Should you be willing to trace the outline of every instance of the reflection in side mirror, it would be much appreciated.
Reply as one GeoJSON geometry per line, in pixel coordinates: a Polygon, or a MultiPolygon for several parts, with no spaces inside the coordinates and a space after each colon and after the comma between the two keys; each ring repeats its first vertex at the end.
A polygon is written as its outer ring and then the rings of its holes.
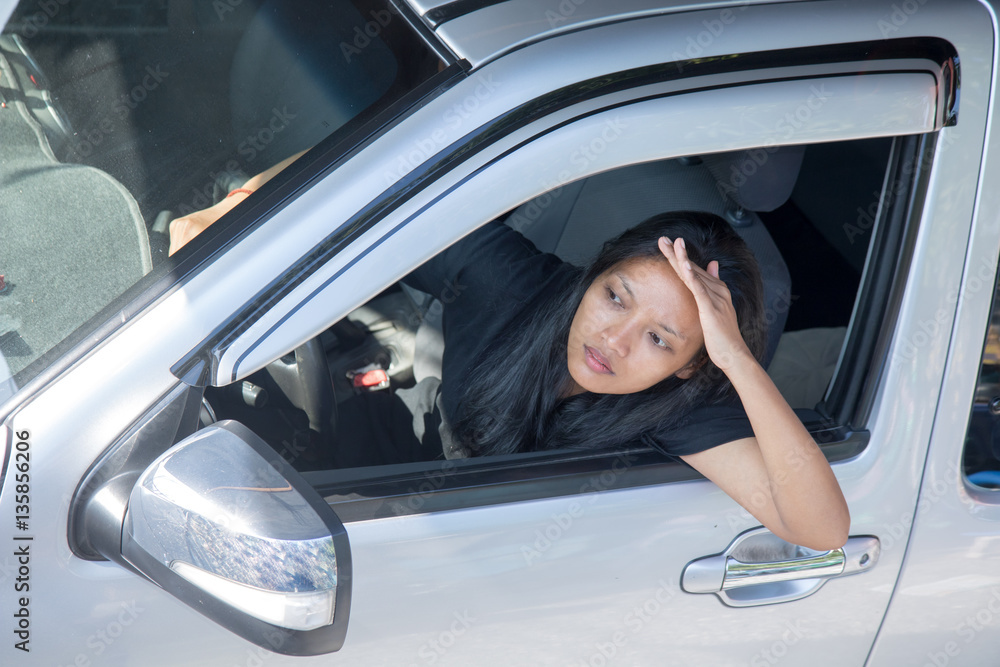
{"type": "Polygon", "coordinates": [[[203,429],[168,450],[145,469],[131,491],[121,533],[121,554],[129,564],[197,610],[245,638],[272,651],[293,655],[311,655],[336,651],[344,641],[350,597],[350,552],[345,530],[331,509],[299,475],[253,433],[236,422],[223,422],[203,429]]]}

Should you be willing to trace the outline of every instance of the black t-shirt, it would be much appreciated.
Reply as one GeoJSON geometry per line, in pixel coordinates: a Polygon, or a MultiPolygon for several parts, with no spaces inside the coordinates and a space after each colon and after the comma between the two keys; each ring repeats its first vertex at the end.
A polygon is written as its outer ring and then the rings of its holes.
{"type": "MultiPolygon", "coordinates": [[[[579,270],[551,254],[541,252],[516,231],[499,221],[494,221],[477,230],[438,255],[404,279],[406,283],[441,300],[444,306],[443,315],[444,350],[442,362],[442,404],[446,418],[455,415],[472,364],[523,312],[555,291],[563,291],[579,274],[579,270]]],[[[736,403],[710,405],[697,408],[678,426],[648,434],[653,444],[666,453],[676,456],[695,453],[722,444],[755,435],[741,404],[736,403]]]]}

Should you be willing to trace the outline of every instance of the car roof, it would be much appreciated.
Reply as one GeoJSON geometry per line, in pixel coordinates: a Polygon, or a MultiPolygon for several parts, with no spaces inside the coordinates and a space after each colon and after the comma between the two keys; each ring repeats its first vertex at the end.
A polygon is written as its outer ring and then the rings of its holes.
{"type": "MultiPolygon", "coordinates": [[[[710,9],[722,11],[762,4],[773,4],[773,0],[462,0],[404,0],[456,55],[467,60],[475,67],[516,48],[561,33],[587,27],[641,17],[710,9]]],[[[788,2],[802,2],[808,0],[784,0],[788,2]]]]}

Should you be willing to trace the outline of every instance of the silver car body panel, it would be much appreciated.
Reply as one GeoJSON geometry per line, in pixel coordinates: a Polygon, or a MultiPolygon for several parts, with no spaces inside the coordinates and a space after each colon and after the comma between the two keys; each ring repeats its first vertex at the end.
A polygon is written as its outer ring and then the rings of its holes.
{"type": "MultiPolygon", "coordinates": [[[[71,496],[94,459],[178,381],[170,367],[209,339],[226,318],[392,184],[432,156],[422,146],[458,140],[476,127],[564,82],[669,59],[670,53],[620,49],[597,55],[583,31],[559,37],[566,49],[541,41],[492,62],[492,91],[482,100],[476,73],[414,113],[173,292],[164,296],[49,385],[23,396],[1,431],[9,452],[13,431],[30,430],[35,492],[32,502],[32,662],[51,664],[252,664],[425,665],[596,664],[612,650],[616,661],[634,664],[771,664],[769,656],[786,656],[787,664],[863,665],[888,607],[889,613],[871,664],[921,664],[925,652],[943,650],[968,612],[988,607],[994,576],[990,554],[998,507],[957,480],[916,516],[914,543],[908,552],[906,513],[918,508],[918,489],[927,492],[959,461],[992,291],[970,287],[981,266],[993,273],[1000,244],[999,194],[976,185],[992,99],[995,25],[991,14],[973,2],[946,6],[921,5],[891,36],[940,36],[958,47],[964,69],[960,123],[940,130],[929,193],[887,368],[876,387],[869,446],[859,457],[834,465],[853,514],[852,534],[876,534],[884,546],[877,567],[862,575],[832,580],[815,595],[795,602],[748,609],[726,608],[711,596],[686,595],[677,586],[685,563],[718,552],[756,521],[710,482],[696,481],[600,492],[600,481],[574,496],[349,523],[355,574],[351,620],[345,647],[333,657],[297,658],[268,653],[215,626],[147,581],[113,564],[80,560],[68,550],[65,521],[71,496]],[[928,320],[940,323],[939,336],[910,350],[905,343],[925,339],[928,320]],[[452,123],[446,113],[473,98],[479,103],[452,123]],[[927,618],[905,608],[918,600],[927,618]],[[974,218],[977,186],[984,198],[974,218]]],[[[320,291],[329,323],[479,223],[551,187],[543,176],[571,163],[574,147],[599,135],[619,116],[665,141],[662,151],[623,132],[579,174],[681,152],[707,152],[760,144],[775,132],[734,88],[693,94],[718,106],[745,111],[745,132],[689,135],[682,119],[683,96],[595,114],[541,137],[475,174],[490,155],[478,156],[398,208],[334,258],[322,276],[359,259],[337,279],[341,290],[320,291]],[[412,216],[413,221],[389,236],[389,230],[412,216]]],[[[878,22],[893,11],[893,2],[822,2],[750,7],[708,47],[706,55],[884,38],[878,22]]],[[[797,137],[808,142],[917,130],[915,118],[897,118],[881,132],[866,125],[878,110],[858,103],[843,106],[833,96],[797,137]]],[[[653,36],[683,38],[720,10],[603,26],[588,37],[613,39],[622,30],[655,44],[653,36]]],[[[239,375],[318,332],[315,311],[305,308],[267,336],[251,335],[261,356],[245,358],[239,375]]],[[[982,632],[960,650],[972,665],[996,655],[998,638],[982,632]]],[[[766,91],[780,103],[809,98],[808,86],[785,83],[766,91]]],[[[12,587],[18,562],[0,555],[0,578],[12,587]]],[[[11,518],[14,487],[9,466],[0,504],[11,518]]],[[[494,156],[531,135],[530,126],[495,145],[494,156]]],[[[306,283],[274,314],[290,312],[294,300],[320,284],[306,283]]],[[[2,522],[0,536],[9,546],[17,533],[11,520],[2,522]]],[[[994,160],[986,162],[984,177],[998,177],[994,160]]]]}
{"type": "MultiPolygon", "coordinates": [[[[909,534],[904,568],[869,664],[874,666],[910,664],[993,665],[1000,647],[996,628],[1000,627],[1000,571],[997,566],[1000,553],[1000,495],[970,484],[962,473],[962,459],[987,325],[993,300],[1000,243],[1000,191],[995,185],[1000,177],[1000,137],[991,134],[988,143],[979,151],[963,128],[957,126],[954,143],[942,145],[935,170],[941,180],[932,186],[933,216],[956,224],[930,227],[919,243],[926,248],[921,267],[910,276],[911,293],[943,292],[948,301],[933,308],[912,308],[907,327],[900,329],[893,372],[936,383],[921,363],[944,365],[939,406],[935,416],[918,505],[900,509],[894,520],[881,527],[887,538],[902,541],[909,534]],[[972,229],[958,285],[948,280],[947,292],[936,286],[943,270],[934,264],[944,253],[934,245],[964,242],[966,209],[975,201],[972,229]],[[946,312],[938,331],[930,324],[946,312]],[[981,167],[975,157],[984,154],[981,167]]],[[[970,96],[976,97],[977,114],[994,112],[997,81],[997,8],[984,5],[980,11],[982,25],[992,28],[993,38],[965,39],[960,48],[964,76],[963,111],[970,96]]],[[[908,411],[913,397],[894,394],[892,400],[908,411]]]]}

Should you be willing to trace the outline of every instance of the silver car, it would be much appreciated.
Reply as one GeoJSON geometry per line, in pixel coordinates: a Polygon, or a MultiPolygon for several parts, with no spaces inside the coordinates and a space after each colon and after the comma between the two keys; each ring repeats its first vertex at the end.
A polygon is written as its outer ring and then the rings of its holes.
{"type": "Polygon", "coordinates": [[[0,518],[0,664],[88,665],[750,665],[992,665],[1000,649],[1000,310],[993,307],[1000,250],[1000,162],[990,156],[999,27],[991,2],[930,0],[678,2],[666,0],[392,0],[156,2],[6,0],[0,3],[0,436],[4,449],[0,518]],[[844,548],[823,553],[783,542],[693,469],[640,443],[624,451],[555,450],[494,457],[449,456],[421,463],[350,464],[368,444],[342,429],[360,396],[391,394],[440,373],[442,307],[463,296],[461,284],[424,295],[399,280],[468,233],[499,216],[544,250],[583,264],[603,241],[654,212],[708,210],[728,218],[757,254],[765,279],[771,375],[830,460],[852,511],[851,537],[844,548]],[[169,222],[218,204],[256,173],[289,164],[176,253],[170,254],[169,222]]]}

